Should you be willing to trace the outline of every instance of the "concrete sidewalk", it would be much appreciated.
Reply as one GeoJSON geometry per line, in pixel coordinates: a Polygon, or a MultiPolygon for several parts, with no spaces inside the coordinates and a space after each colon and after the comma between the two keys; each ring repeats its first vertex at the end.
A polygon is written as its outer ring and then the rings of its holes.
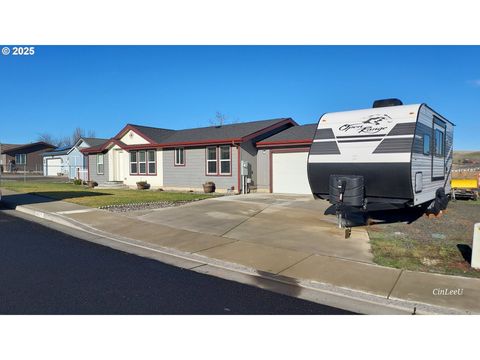
{"type": "MultiPolygon", "coordinates": [[[[222,219],[218,219],[218,229],[213,230],[209,227],[203,232],[174,227],[174,223],[159,223],[141,217],[133,217],[26,194],[18,194],[4,190],[3,202],[10,208],[87,232],[103,239],[105,245],[118,249],[119,245],[140,249],[142,256],[161,253],[163,258],[159,260],[174,264],[188,262],[187,268],[284,293],[324,303],[333,302],[337,306],[367,313],[430,313],[451,314],[480,313],[480,280],[460,277],[407,271],[378,266],[369,261],[348,257],[327,255],[314,251],[311,245],[294,247],[292,242],[287,247],[255,241],[255,232],[249,231],[249,239],[233,237],[231,232],[246,224],[244,220],[225,233],[222,219]],[[440,295],[435,293],[444,293],[445,289],[452,290],[461,289],[456,295],[440,295]],[[168,260],[169,256],[178,260],[168,260]]],[[[270,221],[266,218],[259,218],[258,229],[270,221]]],[[[174,209],[180,216],[182,206],[174,209]]],[[[202,201],[223,201],[214,199],[202,201]]]]}

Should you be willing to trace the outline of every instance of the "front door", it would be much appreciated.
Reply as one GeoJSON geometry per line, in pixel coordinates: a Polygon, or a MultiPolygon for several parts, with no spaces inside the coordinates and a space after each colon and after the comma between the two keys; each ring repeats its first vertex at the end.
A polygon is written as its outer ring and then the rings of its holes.
{"type": "Polygon", "coordinates": [[[121,174],[121,158],[122,150],[118,149],[114,149],[113,151],[112,166],[112,180],[115,181],[122,181],[121,174]]]}
{"type": "Polygon", "coordinates": [[[446,124],[441,120],[435,117],[433,119],[433,132],[432,136],[433,140],[432,163],[432,181],[445,179],[445,159],[446,155],[445,152],[446,130],[446,124]]]}

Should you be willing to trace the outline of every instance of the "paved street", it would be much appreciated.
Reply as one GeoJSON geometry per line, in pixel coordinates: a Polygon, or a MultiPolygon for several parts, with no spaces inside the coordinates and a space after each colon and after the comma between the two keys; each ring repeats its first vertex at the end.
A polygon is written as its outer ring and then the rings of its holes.
{"type": "Polygon", "coordinates": [[[185,270],[81,240],[35,223],[11,216],[0,210],[0,314],[348,314],[346,311],[305,301],[249,286],[185,270]]]}

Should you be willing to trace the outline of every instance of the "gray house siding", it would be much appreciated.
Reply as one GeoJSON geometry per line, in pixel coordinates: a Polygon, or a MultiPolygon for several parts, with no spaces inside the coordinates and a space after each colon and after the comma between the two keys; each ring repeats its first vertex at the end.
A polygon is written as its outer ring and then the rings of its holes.
{"type": "Polygon", "coordinates": [[[88,157],[89,160],[88,163],[89,178],[91,181],[95,181],[100,184],[101,183],[108,181],[109,178],[108,159],[106,155],[104,157],[104,173],[102,174],[97,174],[97,154],[90,154],[88,157]]]}
{"type": "Polygon", "coordinates": [[[196,189],[200,190],[205,182],[210,181],[214,182],[218,192],[224,192],[233,186],[238,191],[238,154],[236,146],[232,146],[231,151],[232,171],[231,175],[206,175],[206,147],[185,148],[185,166],[174,166],[174,148],[164,149],[163,154],[164,188],[192,189],[196,189]]]}
{"type": "Polygon", "coordinates": [[[255,189],[257,186],[257,149],[252,141],[248,141],[241,144],[241,160],[249,162],[250,166],[250,172],[249,176],[252,180],[252,183],[250,185],[251,189],[255,189]]]}
{"type": "Polygon", "coordinates": [[[257,170],[258,168],[257,177],[257,191],[270,191],[270,149],[259,149],[257,156],[257,170]]]}

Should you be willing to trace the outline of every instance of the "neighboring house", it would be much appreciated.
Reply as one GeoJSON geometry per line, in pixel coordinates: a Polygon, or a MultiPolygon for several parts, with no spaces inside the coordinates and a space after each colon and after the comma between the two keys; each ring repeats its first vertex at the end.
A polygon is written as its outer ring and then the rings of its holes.
{"type": "Polygon", "coordinates": [[[23,172],[23,171],[39,173],[43,173],[43,162],[42,153],[56,149],[53,145],[43,142],[37,142],[33,143],[10,147],[5,150],[5,145],[2,143],[2,160],[4,164],[4,172],[11,172],[11,166],[9,165],[13,160],[15,164],[13,171],[23,172]]]}
{"type": "Polygon", "coordinates": [[[70,146],[66,147],[62,147],[42,154],[43,158],[43,172],[44,176],[65,176],[69,173],[69,169],[67,155],[69,149],[70,151],[70,146]]]}
{"type": "Polygon", "coordinates": [[[0,144],[0,172],[9,171],[8,166],[7,155],[5,152],[10,149],[24,145],[25,144],[2,144],[4,143],[0,144]]]}
{"type": "Polygon", "coordinates": [[[258,187],[264,190],[275,193],[311,194],[310,188],[307,176],[307,165],[308,153],[318,124],[311,124],[292,127],[284,131],[274,135],[259,142],[256,145],[259,150],[257,158],[258,176],[258,187]]]}
{"type": "MultiPolygon", "coordinates": [[[[214,181],[218,193],[230,190],[237,192],[241,189],[241,162],[248,162],[249,189],[253,190],[257,189],[258,176],[257,171],[257,143],[271,136],[298,125],[290,118],[275,119],[180,130],[173,130],[128,124],[114,137],[99,146],[83,149],[83,153],[88,154],[88,174],[90,180],[102,183],[116,181],[133,187],[139,181],[146,181],[154,188],[182,190],[202,190],[202,184],[208,181],[214,181]]],[[[264,190],[268,192],[268,183],[264,190]]]]}
{"type": "Polygon", "coordinates": [[[44,173],[45,176],[57,176],[60,174],[68,177],[71,179],[76,179],[87,180],[87,157],[80,151],[85,148],[98,146],[104,143],[108,139],[92,138],[80,138],[74,145],[57,149],[53,151],[44,153],[43,155],[44,173]]]}

